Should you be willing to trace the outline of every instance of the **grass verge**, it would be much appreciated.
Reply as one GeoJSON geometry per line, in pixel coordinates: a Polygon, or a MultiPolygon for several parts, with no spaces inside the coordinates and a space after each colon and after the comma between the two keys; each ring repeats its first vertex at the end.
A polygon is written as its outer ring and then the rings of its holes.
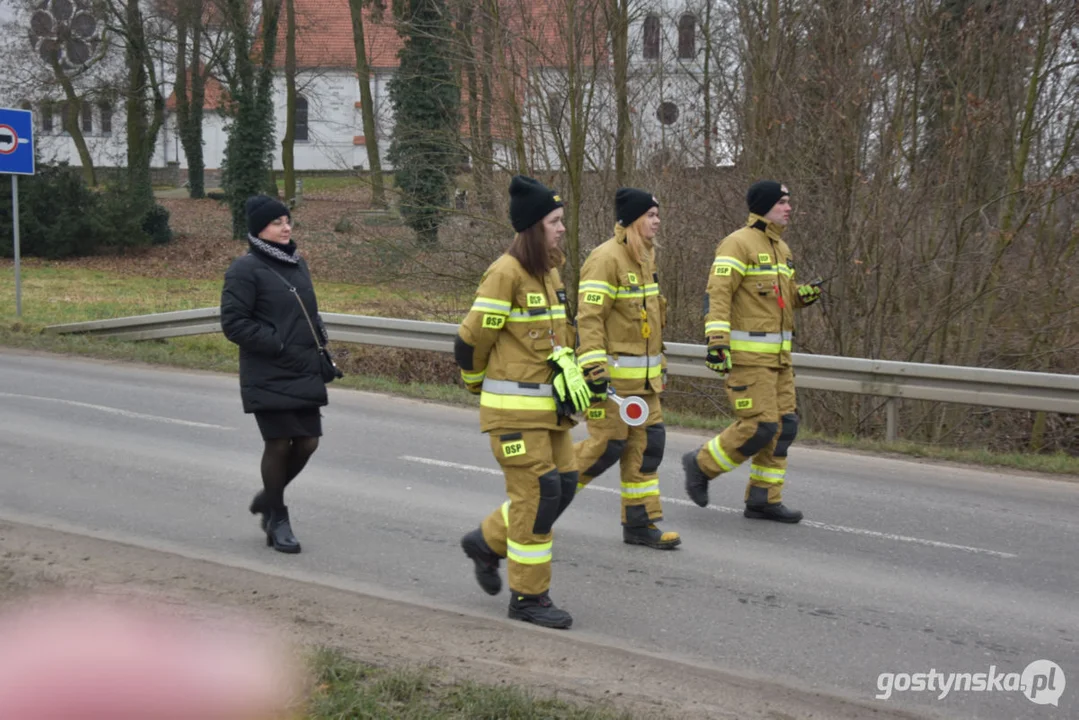
{"type": "Polygon", "coordinates": [[[368,718],[400,720],[631,720],[632,716],[605,708],[585,707],[534,695],[519,688],[443,681],[433,670],[386,669],[357,663],[338,650],[320,649],[313,655],[311,664],[317,685],[308,707],[307,720],[338,720],[368,718]]]}
{"type": "MultiPolygon", "coordinates": [[[[185,337],[159,341],[129,342],[79,336],[53,336],[40,333],[46,325],[212,306],[219,304],[220,281],[121,277],[98,271],[43,266],[25,269],[23,281],[23,318],[17,319],[14,312],[14,278],[12,269],[0,270],[0,296],[6,299],[0,307],[0,345],[25,349],[230,373],[238,372],[236,347],[220,335],[185,337]]],[[[1079,459],[1063,454],[998,453],[986,448],[951,448],[904,441],[891,443],[868,438],[827,436],[804,430],[799,431],[798,443],[878,454],[887,454],[1079,477],[1079,459]]],[[[323,311],[400,317],[396,310],[404,304],[414,303],[423,296],[388,288],[326,283],[317,285],[323,311]]],[[[404,383],[380,375],[351,373],[334,386],[457,405],[477,406],[475,398],[452,384],[416,382],[404,383]]],[[[665,410],[668,427],[718,431],[717,418],[665,410]]]]}
{"type": "MultiPolygon", "coordinates": [[[[22,268],[22,318],[16,318],[14,274],[13,268],[0,268],[0,315],[8,326],[17,321],[32,326],[42,326],[215,306],[220,304],[222,280],[131,277],[102,271],[43,264],[22,268]]],[[[399,316],[402,308],[413,308],[429,299],[428,294],[384,285],[368,286],[339,283],[316,283],[320,309],[324,312],[389,316],[399,316]]]]}

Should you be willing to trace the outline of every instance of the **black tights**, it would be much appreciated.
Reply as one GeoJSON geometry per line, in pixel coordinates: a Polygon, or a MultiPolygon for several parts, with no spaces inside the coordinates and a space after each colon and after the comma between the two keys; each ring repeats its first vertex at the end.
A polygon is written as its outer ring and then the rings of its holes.
{"type": "Polygon", "coordinates": [[[261,463],[261,472],[268,506],[273,509],[281,509],[284,505],[284,489],[302,470],[310,457],[318,447],[319,437],[297,437],[271,440],[266,441],[261,463]]]}

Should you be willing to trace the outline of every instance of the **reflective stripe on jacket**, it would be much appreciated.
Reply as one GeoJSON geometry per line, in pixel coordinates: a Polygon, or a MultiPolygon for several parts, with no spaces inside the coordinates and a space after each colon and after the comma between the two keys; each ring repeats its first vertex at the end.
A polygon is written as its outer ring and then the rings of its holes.
{"type": "Polygon", "coordinates": [[[616,392],[638,394],[662,391],[661,375],[666,365],[663,349],[662,331],[666,322],[666,299],[661,295],[655,266],[646,260],[640,265],[632,258],[624,236],[611,238],[594,249],[582,267],[578,292],[577,330],[579,339],[578,363],[584,370],[599,365],[606,365],[616,392]]]}
{"type": "Polygon", "coordinates": [[[791,355],[795,326],[793,309],[804,306],[797,291],[793,258],[790,248],[782,238],[782,227],[765,221],[761,216],[750,214],[746,226],[727,236],[719,243],[708,279],[706,301],[705,336],[709,345],[726,345],[730,347],[732,364],[740,365],[776,367],[792,365],[791,355]]]}
{"type": "Polygon", "coordinates": [[[472,357],[463,359],[459,349],[457,358],[463,380],[470,384],[482,383],[480,402],[481,432],[497,429],[564,429],[575,425],[574,421],[563,419],[560,425],[550,383],[554,372],[546,360],[556,346],[572,346],[573,332],[566,319],[566,293],[557,270],[553,269],[542,279],[529,275],[515,258],[505,253],[491,264],[483,276],[470,309],[459,328],[458,335],[472,357]]]}

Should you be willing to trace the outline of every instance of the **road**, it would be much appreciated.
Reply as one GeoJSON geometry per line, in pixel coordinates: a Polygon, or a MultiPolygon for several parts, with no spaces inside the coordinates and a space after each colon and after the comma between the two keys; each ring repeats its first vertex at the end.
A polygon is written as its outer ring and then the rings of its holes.
{"type": "MultiPolygon", "coordinates": [[[[747,467],[712,485],[712,506],[702,510],[685,499],[678,457],[704,437],[671,431],[661,475],[667,528],[682,532],[683,546],[667,553],[621,543],[616,475],[608,473],[578,497],[556,527],[553,598],[574,615],[573,637],[705,665],[793,687],[875,703],[879,708],[959,718],[1079,718],[1079,482],[793,447],[785,499],[807,515],[797,527],[747,520],[739,514],[747,467]],[[889,699],[877,699],[882,673],[985,673],[993,666],[1002,685],[987,691],[916,692],[897,676],[889,699]],[[1005,678],[1041,658],[1056,662],[1068,683],[1057,705],[1034,703],[1005,678]]],[[[258,481],[259,438],[253,418],[242,413],[235,377],[0,351],[0,519],[51,523],[148,547],[165,547],[281,573],[302,569],[310,578],[343,581],[364,592],[476,616],[504,618],[507,595],[490,598],[477,588],[457,540],[502,500],[502,481],[474,411],[333,388],[324,416],[323,444],[287,497],[304,553],[288,557],[266,549],[246,508],[258,481]]]]}

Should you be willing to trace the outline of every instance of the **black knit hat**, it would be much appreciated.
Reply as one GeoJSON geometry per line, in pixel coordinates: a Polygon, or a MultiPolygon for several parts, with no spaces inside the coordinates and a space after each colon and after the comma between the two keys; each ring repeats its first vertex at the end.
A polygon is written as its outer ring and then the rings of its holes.
{"type": "Polygon", "coordinates": [[[623,187],[618,189],[615,196],[616,219],[622,226],[628,228],[633,222],[646,213],[653,207],[659,207],[659,201],[650,193],[641,189],[623,187]]]}
{"type": "Polygon", "coordinates": [[[749,189],[747,195],[747,201],[750,212],[762,216],[766,215],[783,196],[789,196],[789,192],[784,192],[780,183],[770,180],[762,180],[752,185],[749,189]]]}
{"type": "Polygon", "coordinates": [[[554,210],[563,206],[562,198],[557,193],[533,178],[521,175],[513,176],[509,189],[510,197],[510,208],[509,212],[512,225],[515,231],[521,232],[542,220],[545,216],[554,210]]]}
{"type": "Polygon", "coordinates": [[[257,237],[262,230],[274,220],[282,216],[287,216],[291,219],[289,208],[277,199],[266,195],[257,195],[247,199],[245,206],[249,235],[257,237]]]}

